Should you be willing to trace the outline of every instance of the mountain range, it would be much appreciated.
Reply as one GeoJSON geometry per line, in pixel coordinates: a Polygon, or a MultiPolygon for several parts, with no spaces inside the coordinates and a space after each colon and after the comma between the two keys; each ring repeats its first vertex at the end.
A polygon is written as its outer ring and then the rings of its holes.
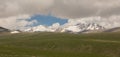
{"type": "MultiPolygon", "coordinates": [[[[104,27],[98,24],[94,23],[87,23],[89,24],[83,23],[76,23],[78,24],[70,25],[64,25],[62,26],[58,24],[55,24],[51,26],[45,26],[41,25],[34,27],[26,29],[23,31],[20,32],[61,32],[75,33],[93,33],[106,32],[116,32],[120,31],[120,27],[110,28],[112,29],[107,29],[104,27]]],[[[0,27],[0,33],[7,32],[18,32],[20,31],[15,30],[17,31],[12,31],[9,29],[5,29],[7,28],[0,27]]]]}
{"type": "Polygon", "coordinates": [[[30,28],[25,30],[25,32],[64,32],[77,33],[88,33],[94,31],[92,32],[97,31],[95,32],[100,31],[102,31],[106,29],[104,27],[99,25],[95,23],[83,24],[85,23],[79,23],[74,25],[70,25],[64,26],[66,25],[62,26],[58,26],[60,25],[56,26],[58,25],[54,26],[56,25],[52,26],[48,27],[50,26],[44,26],[42,25],[30,28]]]}

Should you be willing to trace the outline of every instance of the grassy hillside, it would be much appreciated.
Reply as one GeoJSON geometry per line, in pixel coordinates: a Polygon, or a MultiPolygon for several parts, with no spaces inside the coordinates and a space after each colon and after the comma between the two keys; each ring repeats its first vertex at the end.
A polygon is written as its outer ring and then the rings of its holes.
{"type": "Polygon", "coordinates": [[[106,33],[90,34],[76,34],[60,33],[29,33],[13,34],[8,34],[0,35],[0,57],[120,57],[120,33],[116,33],[118,32],[114,33],[106,33]]]}

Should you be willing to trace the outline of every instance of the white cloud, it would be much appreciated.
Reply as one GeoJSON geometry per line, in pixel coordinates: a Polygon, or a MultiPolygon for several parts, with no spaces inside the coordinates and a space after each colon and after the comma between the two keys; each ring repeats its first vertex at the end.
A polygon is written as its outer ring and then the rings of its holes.
{"type": "Polygon", "coordinates": [[[48,11],[45,11],[53,4],[53,0],[0,0],[0,26],[5,27],[11,29],[22,29],[27,27],[25,26],[30,26],[38,21],[35,20],[29,21],[27,20],[30,19],[31,16],[35,14],[47,14],[48,11]]]}
{"type": "Polygon", "coordinates": [[[14,16],[6,18],[0,18],[0,26],[11,29],[24,29],[34,24],[34,23],[38,23],[37,22],[36,20],[28,21],[30,18],[30,16],[26,15],[22,15],[18,16],[14,16]]]}
{"type": "Polygon", "coordinates": [[[60,24],[59,23],[55,23],[51,26],[49,26],[49,28],[56,29],[60,27],[60,24]]]}

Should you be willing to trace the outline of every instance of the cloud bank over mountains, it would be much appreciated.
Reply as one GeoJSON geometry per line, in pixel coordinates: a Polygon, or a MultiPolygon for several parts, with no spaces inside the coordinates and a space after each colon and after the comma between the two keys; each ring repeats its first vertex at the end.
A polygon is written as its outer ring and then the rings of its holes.
{"type": "Polygon", "coordinates": [[[30,26],[38,22],[35,20],[29,21],[30,17],[31,16],[25,15],[21,15],[19,16],[14,16],[6,18],[1,18],[0,21],[0,26],[11,29],[22,29],[20,30],[25,29],[30,26]]]}
{"type": "Polygon", "coordinates": [[[36,20],[28,21],[30,18],[32,16],[36,14],[45,15],[51,14],[51,15],[59,18],[63,18],[73,20],[71,21],[76,22],[76,20],[81,20],[81,22],[87,22],[85,23],[94,22],[109,28],[113,27],[117,27],[120,26],[120,0],[0,0],[1,1],[0,4],[0,26],[2,26],[13,29],[18,28],[23,28],[29,25],[33,25],[33,24],[38,22],[36,20]],[[27,16],[27,18],[25,17],[23,16],[27,16]]]}

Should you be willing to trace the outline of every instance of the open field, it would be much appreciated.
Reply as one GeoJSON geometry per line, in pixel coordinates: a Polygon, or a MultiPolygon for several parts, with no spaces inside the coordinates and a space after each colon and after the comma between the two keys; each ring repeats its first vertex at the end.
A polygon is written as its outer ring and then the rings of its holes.
{"type": "Polygon", "coordinates": [[[116,33],[105,33],[83,34],[77,34],[61,33],[28,33],[12,34],[6,34],[0,35],[0,57],[120,57],[120,33],[118,32],[114,32],[116,33]]]}

